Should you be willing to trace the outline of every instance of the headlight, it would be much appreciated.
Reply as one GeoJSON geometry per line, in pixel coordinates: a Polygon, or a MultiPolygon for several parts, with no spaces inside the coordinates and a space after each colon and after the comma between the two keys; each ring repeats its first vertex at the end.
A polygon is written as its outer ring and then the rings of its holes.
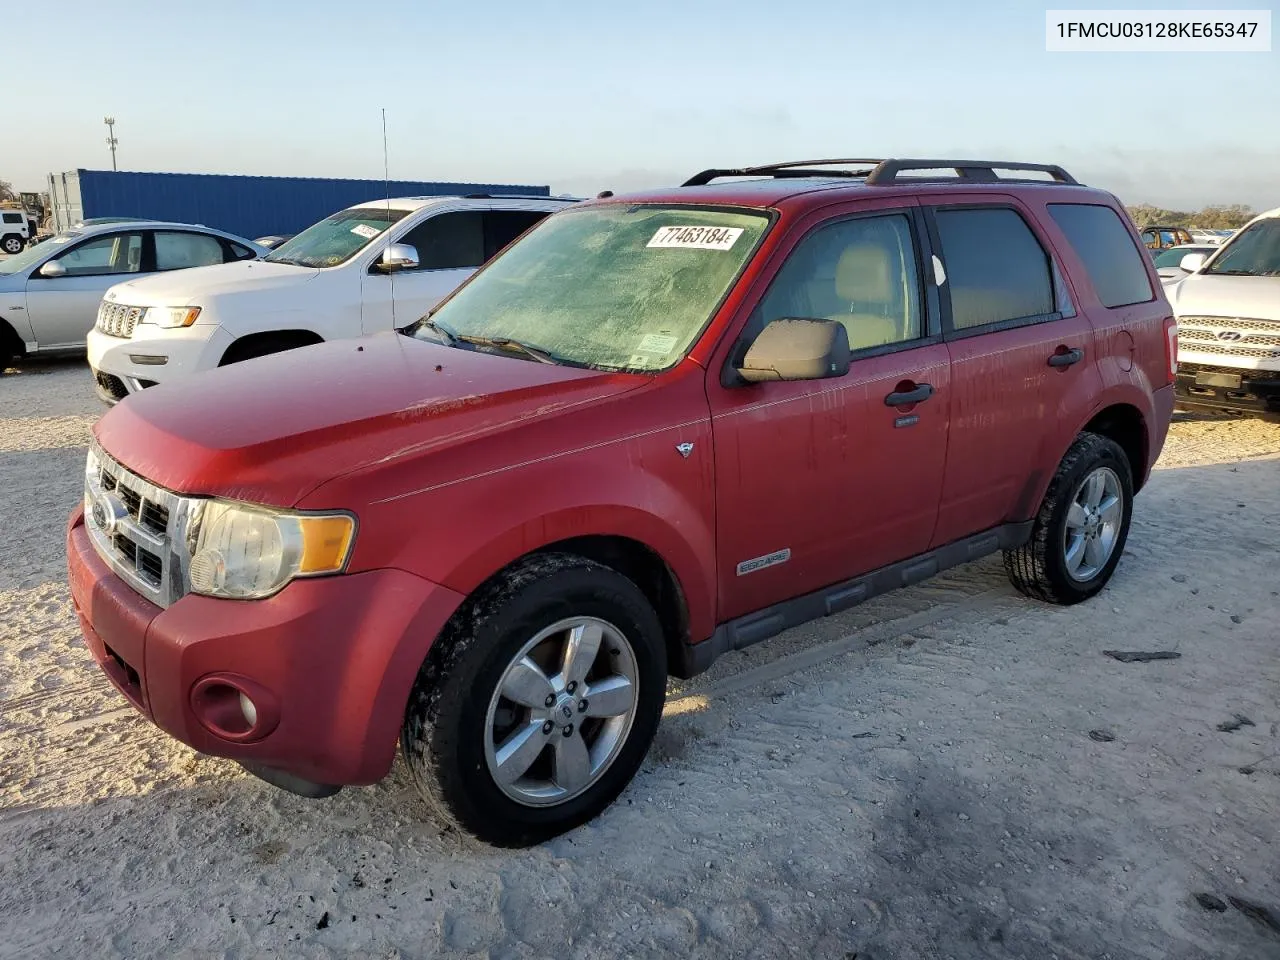
{"type": "Polygon", "coordinates": [[[140,323],[151,324],[164,328],[180,328],[192,326],[201,311],[201,307],[151,307],[146,309],[140,323]]]}
{"type": "Polygon", "coordinates": [[[189,573],[191,591],[209,596],[239,599],[259,599],[277,592],[294,578],[339,573],[344,569],[354,540],[355,518],[346,514],[311,514],[276,511],[216,500],[204,504],[199,520],[189,573]]]}

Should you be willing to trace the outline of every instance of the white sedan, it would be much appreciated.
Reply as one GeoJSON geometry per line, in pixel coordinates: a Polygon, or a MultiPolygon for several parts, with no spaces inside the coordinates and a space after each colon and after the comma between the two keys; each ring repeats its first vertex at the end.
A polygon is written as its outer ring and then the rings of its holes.
{"type": "Polygon", "coordinates": [[[268,251],[250,240],[210,228],[185,224],[138,220],[97,224],[67,230],[0,261],[0,373],[18,356],[36,353],[83,351],[105,291],[119,282],[146,274],[258,258],[268,251]]]}

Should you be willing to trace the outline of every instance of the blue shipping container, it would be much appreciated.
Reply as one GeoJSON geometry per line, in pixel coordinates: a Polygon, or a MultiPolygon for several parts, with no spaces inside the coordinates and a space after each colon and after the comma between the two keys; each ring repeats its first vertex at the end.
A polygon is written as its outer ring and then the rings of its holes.
{"type": "Polygon", "coordinates": [[[366,202],[390,197],[489,194],[550,196],[549,185],[532,185],[391,181],[253,176],[123,172],[78,169],[48,177],[56,227],[61,230],[82,219],[119,216],[202,224],[222,229],[250,239],[268,235],[296,233],[340,209],[366,202]]]}

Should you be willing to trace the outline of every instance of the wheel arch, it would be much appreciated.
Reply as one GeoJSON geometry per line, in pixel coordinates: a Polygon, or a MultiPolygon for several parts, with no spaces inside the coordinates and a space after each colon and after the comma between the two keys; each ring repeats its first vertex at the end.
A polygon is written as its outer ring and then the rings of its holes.
{"type": "Polygon", "coordinates": [[[254,349],[264,345],[272,345],[277,347],[271,352],[279,352],[324,342],[324,337],[312,330],[301,328],[286,329],[254,332],[238,337],[229,344],[219,361],[219,367],[248,358],[254,349]]]}
{"type": "Polygon", "coordinates": [[[1138,492],[1145,484],[1149,471],[1148,461],[1150,442],[1146,419],[1138,408],[1127,402],[1116,402],[1099,411],[1082,427],[1081,432],[1091,432],[1108,438],[1118,444],[1125,453],[1131,468],[1134,493],[1138,492]]]}
{"type": "Polygon", "coordinates": [[[0,354],[4,353],[6,349],[16,358],[26,354],[26,345],[14,326],[3,317],[0,317],[0,354]]]}

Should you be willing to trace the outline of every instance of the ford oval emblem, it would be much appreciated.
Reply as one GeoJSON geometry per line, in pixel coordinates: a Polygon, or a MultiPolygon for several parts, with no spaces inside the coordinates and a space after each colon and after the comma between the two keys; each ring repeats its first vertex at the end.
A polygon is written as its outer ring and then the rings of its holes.
{"type": "Polygon", "coordinates": [[[112,493],[102,492],[93,499],[91,513],[94,523],[108,536],[113,536],[121,520],[128,515],[127,509],[122,501],[112,493]]]}

